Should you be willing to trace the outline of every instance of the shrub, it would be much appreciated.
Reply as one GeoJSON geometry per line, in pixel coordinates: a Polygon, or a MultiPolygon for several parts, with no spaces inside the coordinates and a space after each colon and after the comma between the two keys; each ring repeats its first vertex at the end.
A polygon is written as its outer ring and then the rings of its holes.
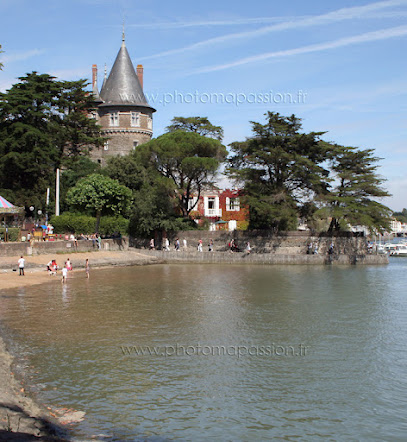
{"type": "MultiPolygon", "coordinates": [[[[79,234],[91,234],[95,233],[96,218],[87,215],[68,213],[70,212],[66,212],[58,217],[55,216],[51,218],[51,223],[54,227],[54,232],[60,234],[69,232],[79,234]]],[[[128,232],[128,227],[129,221],[121,216],[116,217],[112,216],[105,216],[100,219],[99,233],[104,236],[110,236],[115,233],[119,233],[125,236],[128,232]]]]}
{"type": "MultiPolygon", "coordinates": [[[[112,216],[105,216],[101,218],[99,229],[99,233],[103,236],[110,236],[116,233],[119,233],[125,236],[128,232],[129,222],[130,221],[121,216],[114,217],[112,216]]],[[[96,223],[96,218],[95,221],[96,223]]]]}
{"type": "MultiPolygon", "coordinates": [[[[19,228],[8,228],[8,241],[18,241],[19,237],[19,228]]],[[[0,228],[0,236],[3,241],[5,238],[5,228],[0,228]]]]}

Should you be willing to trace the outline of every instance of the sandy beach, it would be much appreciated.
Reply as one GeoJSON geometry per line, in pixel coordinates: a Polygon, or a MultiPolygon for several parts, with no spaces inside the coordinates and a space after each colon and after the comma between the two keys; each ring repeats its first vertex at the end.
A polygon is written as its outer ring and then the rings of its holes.
{"type": "MultiPolygon", "coordinates": [[[[72,423],[82,417],[76,415],[74,410],[50,410],[42,407],[26,395],[24,387],[14,376],[12,369],[13,358],[8,352],[4,342],[0,336],[0,441],[60,441],[65,439],[57,434],[63,431],[65,423],[72,423]]],[[[25,256],[25,276],[19,276],[17,261],[21,256],[5,257],[0,258],[0,303],[1,295],[4,290],[47,283],[54,280],[54,278],[62,279],[60,270],[56,276],[50,276],[46,269],[47,263],[54,258],[61,269],[69,257],[73,267],[73,272],[83,272],[85,278],[85,261],[88,257],[90,264],[90,277],[92,277],[92,269],[114,266],[145,265],[161,262],[155,257],[131,251],[96,251],[98,252],[29,256],[25,256]]]]}

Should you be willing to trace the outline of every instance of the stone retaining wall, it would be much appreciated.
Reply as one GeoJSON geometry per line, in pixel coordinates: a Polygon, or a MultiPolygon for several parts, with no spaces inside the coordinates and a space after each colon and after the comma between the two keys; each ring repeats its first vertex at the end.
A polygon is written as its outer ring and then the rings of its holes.
{"type": "MultiPolygon", "coordinates": [[[[57,253],[82,252],[88,252],[97,250],[97,245],[90,240],[78,240],[76,246],[73,241],[57,240],[59,241],[32,241],[31,244],[27,242],[0,242],[0,257],[25,255],[26,256],[57,253]]],[[[119,239],[102,239],[101,250],[109,251],[128,250],[129,244],[128,238],[123,237],[119,239]]]]}
{"type": "Polygon", "coordinates": [[[152,250],[147,252],[143,249],[139,251],[147,255],[155,256],[164,262],[175,263],[214,263],[237,264],[302,265],[384,265],[389,263],[387,255],[360,254],[348,255],[342,254],[336,255],[320,254],[316,255],[298,254],[251,253],[209,252],[203,252],[191,251],[187,252],[165,251],[152,250]]]}
{"type": "MultiPolygon", "coordinates": [[[[260,254],[305,255],[309,244],[313,242],[313,250],[316,244],[320,255],[326,254],[331,243],[334,243],[334,249],[337,254],[358,255],[367,254],[366,240],[363,236],[357,235],[350,232],[343,232],[332,236],[325,233],[318,233],[314,234],[310,232],[288,232],[277,234],[270,231],[219,231],[213,232],[207,231],[196,230],[190,231],[177,232],[168,236],[170,243],[170,249],[174,248],[175,239],[179,238],[182,249],[184,237],[187,241],[188,246],[187,251],[196,250],[199,240],[202,239],[203,245],[203,249],[207,251],[209,242],[212,239],[214,243],[214,251],[227,251],[229,242],[233,238],[240,248],[244,250],[247,242],[249,241],[252,249],[252,254],[260,254]]],[[[130,238],[130,246],[138,248],[149,248],[149,239],[130,238]]],[[[155,238],[156,249],[161,250],[162,246],[162,238],[155,238]]]]}

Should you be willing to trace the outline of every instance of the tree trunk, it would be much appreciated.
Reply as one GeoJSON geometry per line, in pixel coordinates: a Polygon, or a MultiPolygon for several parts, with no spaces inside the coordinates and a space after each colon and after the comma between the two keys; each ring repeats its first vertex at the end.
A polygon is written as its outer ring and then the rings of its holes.
{"type": "Polygon", "coordinates": [[[95,233],[99,233],[99,229],[101,217],[101,212],[97,212],[96,214],[96,218],[95,233]]]}

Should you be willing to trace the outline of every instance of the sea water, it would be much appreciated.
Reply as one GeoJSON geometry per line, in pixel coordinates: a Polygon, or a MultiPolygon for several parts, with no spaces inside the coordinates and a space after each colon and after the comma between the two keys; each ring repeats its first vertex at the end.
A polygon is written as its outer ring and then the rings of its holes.
{"type": "Polygon", "coordinates": [[[387,266],[254,266],[232,265],[163,265],[93,270],[88,281],[82,273],[70,274],[66,285],[53,279],[49,284],[0,292],[0,324],[16,355],[36,399],[52,409],[69,408],[86,413],[83,420],[70,429],[75,440],[91,440],[203,441],[207,439],[225,441],[272,440],[404,440],[407,433],[407,260],[395,259],[387,266]]]}

